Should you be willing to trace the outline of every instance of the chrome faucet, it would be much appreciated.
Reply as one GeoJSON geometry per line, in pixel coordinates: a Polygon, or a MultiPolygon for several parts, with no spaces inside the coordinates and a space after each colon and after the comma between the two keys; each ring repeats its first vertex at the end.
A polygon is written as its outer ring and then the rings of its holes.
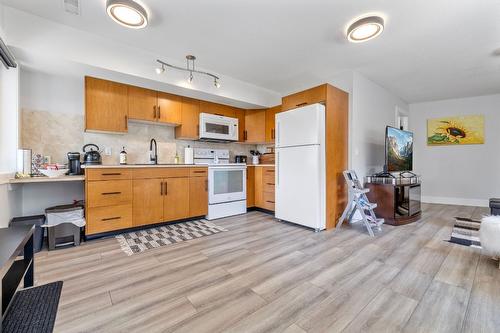
{"type": "Polygon", "coordinates": [[[157,147],[157,143],[155,139],[153,137],[150,142],[150,158],[149,163],[152,164],[158,164],[158,158],[157,147]],[[153,149],[153,142],[154,144],[154,152],[153,149]]]}

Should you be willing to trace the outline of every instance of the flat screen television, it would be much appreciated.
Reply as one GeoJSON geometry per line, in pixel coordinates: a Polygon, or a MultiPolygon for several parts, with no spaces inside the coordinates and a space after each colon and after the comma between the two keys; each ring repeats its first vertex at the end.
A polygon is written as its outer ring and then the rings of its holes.
{"type": "Polygon", "coordinates": [[[387,126],[386,129],[386,137],[385,146],[386,150],[385,155],[387,172],[397,172],[412,171],[413,167],[413,133],[408,131],[401,130],[393,127],[387,126]]]}

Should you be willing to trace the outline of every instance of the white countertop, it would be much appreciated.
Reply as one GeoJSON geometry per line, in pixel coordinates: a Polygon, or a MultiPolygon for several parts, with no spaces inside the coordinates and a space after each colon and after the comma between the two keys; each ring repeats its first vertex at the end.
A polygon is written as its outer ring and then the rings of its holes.
{"type": "Polygon", "coordinates": [[[40,177],[15,178],[9,179],[9,183],[14,184],[40,183],[57,182],[65,182],[80,181],[84,181],[85,179],[84,175],[79,175],[71,176],[65,175],[67,176],[53,177],[48,177],[44,176],[40,177]]]}

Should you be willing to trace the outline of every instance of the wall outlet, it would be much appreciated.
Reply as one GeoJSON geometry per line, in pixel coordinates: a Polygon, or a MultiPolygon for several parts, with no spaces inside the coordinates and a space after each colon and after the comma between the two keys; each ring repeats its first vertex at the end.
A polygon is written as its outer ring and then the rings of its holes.
{"type": "Polygon", "coordinates": [[[104,155],[107,156],[111,156],[112,154],[112,148],[110,147],[105,147],[104,151],[104,155]]]}

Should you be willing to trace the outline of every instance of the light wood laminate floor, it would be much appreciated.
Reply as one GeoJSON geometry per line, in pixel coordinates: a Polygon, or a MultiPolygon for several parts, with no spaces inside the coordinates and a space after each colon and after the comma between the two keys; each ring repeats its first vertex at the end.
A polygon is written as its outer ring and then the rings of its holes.
{"type": "Polygon", "coordinates": [[[279,222],[259,211],[214,222],[230,231],[149,251],[128,257],[124,254],[114,238],[88,242],[79,247],[40,253],[36,256],[36,284],[42,284],[63,279],[64,283],[55,332],[354,332],[495,332],[500,328],[500,271],[497,263],[476,249],[448,243],[454,216],[479,217],[487,212],[485,208],[439,205],[425,205],[422,219],[416,223],[401,227],[384,226],[381,234],[371,239],[362,228],[348,226],[336,233],[332,231],[317,233],[292,225],[279,222]]]}

